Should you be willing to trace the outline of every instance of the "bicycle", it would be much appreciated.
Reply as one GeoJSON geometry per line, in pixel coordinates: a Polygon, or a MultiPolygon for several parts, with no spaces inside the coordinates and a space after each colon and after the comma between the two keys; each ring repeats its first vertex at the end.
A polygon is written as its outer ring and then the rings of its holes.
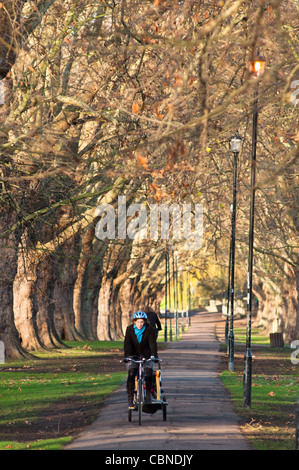
{"type": "Polygon", "coordinates": [[[137,409],[138,413],[138,420],[140,426],[142,423],[142,411],[153,413],[159,409],[163,409],[163,420],[165,421],[167,417],[166,407],[168,404],[165,397],[161,400],[161,393],[163,393],[161,386],[161,372],[160,359],[156,358],[154,359],[147,359],[142,357],[138,360],[131,358],[124,358],[122,362],[127,362],[131,361],[138,364],[138,370],[135,378],[134,405],[134,409],[128,408],[128,421],[131,422],[132,420],[132,412],[137,409]],[[159,365],[159,370],[155,371],[155,381],[153,385],[152,393],[152,397],[151,404],[146,406],[148,406],[150,411],[145,411],[144,406],[146,398],[146,392],[144,374],[144,370],[146,363],[152,361],[159,365]]]}

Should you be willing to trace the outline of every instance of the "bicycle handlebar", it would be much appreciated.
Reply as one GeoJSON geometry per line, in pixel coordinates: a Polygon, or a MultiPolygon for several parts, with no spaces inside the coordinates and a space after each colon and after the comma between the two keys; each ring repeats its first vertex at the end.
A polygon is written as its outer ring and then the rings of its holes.
{"type": "Polygon", "coordinates": [[[143,357],[141,359],[137,360],[134,359],[130,357],[127,357],[120,361],[121,362],[130,362],[130,361],[134,362],[138,364],[143,363],[148,361],[152,361],[157,363],[162,361],[161,359],[157,358],[153,358],[147,359],[143,357]]]}

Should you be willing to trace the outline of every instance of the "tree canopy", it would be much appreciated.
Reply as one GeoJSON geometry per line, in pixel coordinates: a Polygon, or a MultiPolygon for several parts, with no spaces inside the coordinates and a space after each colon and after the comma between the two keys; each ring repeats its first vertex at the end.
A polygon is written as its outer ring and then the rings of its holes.
{"type": "Polygon", "coordinates": [[[298,331],[298,113],[293,86],[299,70],[296,1],[261,0],[179,1],[150,0],[141,2],[120,0],[9,0],[0,2],[2,102],[0,106],[1,194],[1,287],[5,300],[0,318],[0,336],[5,342],[8,355],[15,356],[40,347],[56,346],[66,338],[95,337],[102,339],[121,337],[133,308],[148,302],[157,307],[163,295],[165,240],[130,239],[98,240],[94,233],[99,218],[97,207],[101,204],[117,205],[119,196],[125,196],[128,204],[187,204],[203,206],[204,240],[200,250],[184,250],[180,240],[168,241],[180,251],[180,264],[191,266],[191,272],[201,287],[215,285],[218,290],[225,288],[231,230],[230,211],[233,171],[230,141],[237,129],[242,137],[242,148],[238,161],[237,247],[238,279],[240,290],[246,282],[252,131],[252,110],[254,95],[258,92],[258,129],[255,238],[255,291],[265,302],[273,294],[285,317],[292,310],[293,321],[284,325],[291,332],[298,331]],[[249,73],[248,62],[259,52],[266,58],[265,74],[257,78],[249,73]],[[211,275],[211,266],[218,266],[218,274],[211,275]]]}

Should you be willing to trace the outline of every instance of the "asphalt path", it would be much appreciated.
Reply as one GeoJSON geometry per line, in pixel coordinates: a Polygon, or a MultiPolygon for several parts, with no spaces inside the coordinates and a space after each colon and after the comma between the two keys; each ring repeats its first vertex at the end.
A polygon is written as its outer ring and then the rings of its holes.
{"type": "Polygon", "coordinates": [[[162,409],[153,414],[143,413],[141,427],[138,423],[138,412],[133,412],[132,422],[128,422],[127,401],[125,384],[109,396],[97,419],[70,444],[64,449],[69,450],[104,450],[108,451],[139,450],[156,451],[221,450],[250,450],[249,444],[240,431],[237,416],[233,410],[231,400],[221,382],[217,369],[220,359],[219,343],[216,339],[215,330],[217,322],[223,322],[220,313],[198,313],[192,316],[191,326],[178,342],[169,342],[168,348],[158,353],[162,361],[162,384],[167,401],[167,420],[163,421],[162,409]]]}

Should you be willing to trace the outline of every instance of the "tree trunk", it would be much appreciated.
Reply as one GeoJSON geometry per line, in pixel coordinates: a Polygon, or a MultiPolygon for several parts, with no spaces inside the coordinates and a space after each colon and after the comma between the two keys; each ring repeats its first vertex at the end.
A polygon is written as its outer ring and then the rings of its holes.
{"type": "Polygon", "coordinates": [[[290,343],[294,340],[299,338],[299,272],[298,268],[286,269],[287,279],[284,283],[284,294],[282,299],[283,305],[282,325],[282,329],[284,333],[284,338],[286,343],[290,343]]]}
{"type": "Polygon", "coordinates": [[[56,277],[53,295],[54,305],[54,322],[56,331],[61,339],[70,341],[83,339],[79,334],[75,327],[75,319],[73,307],[73,297],[74,289],[77,273],[77,266],[76,247],[78,243],[79,236],[74,236],[63,245],[56,253],[55,267],[56,277]]]}
{"type": "Polygon", "coordinates": [[[289,343],[299,337],[299,280],[299,274],[297,270],[285,266],[285,281],[280,284],[275,284],[276,291],[273,290],[267,281],[261,282],[255,292],[259,301],[258,315],[255,322],[263,328],[265,334],[274,333],[277,331],[282,332],[285,343],[289,343]]]}
{"type": "Polygon", "coordinates": [[[63,344],[55,328],[54,317],[54,302],[53,295],[55,282],[54,281],[54,270],[53,261],[51,256],[48,256],[39,263],[37,271],[37,279],[34,291],[34,300],[36,315],[36,323],[37,335],[41,344],[47,348],[59,347],[63,347],[63,344]]]}
{"type": "Polygon", "coordinates": [[[119,308],[121,312],[121,324],[120,324],[122,335],[124,336],[127,327],[132,321],[132,315],[135,310],[132,304],[132,279],[126,279],[121,285],[118,294],[118,300],[119,308]]]}
{"type": "Polygon", "coordinates": [[[92,253],[87,266],[86,267],[84,275],[82,279],[81,296],[81,301],[80,305],[82,312],[82,316],[84,324],[84,329],[86,336],[88,331],[88,337],[93,340],[97,339],[98,302],[100,288],[102,281],[102,262],[106,248],[104,244],[98,240],[94,239],[92,247],[92,253]]]}
{"type": "MultiPolygon", "coordinates": [[[[99,279],[97,275],[96,269],[91,269],[90,265],[92,256],[92,245],[94,238],[94,226],[91,225],[86,228],[81,236],[81,250],[79,262],[77,268],[77,276],[74,288],[74,303],[75,325],[80,334],[87,339],[91,340],[95,339],[92,328],[93,302],[92,293],[93,291],[92,286],[88,286],[88,280],[92,283],[97,282],[99,279]],[[93,279],[87,274],[90,269],[91,271],[91,276],[95,276],[97,279],[93,279]]],[[[95,268],[99,265],[96,265],[95,268]]]]}
{"type": "Polygon", "coordinates": [[[19,335],[14,323],[13,316],[13,284],[1,282],[0,287],[0,300],[1,304],[0,325],[0,339],[4,344],[5,355],[5,359],[15,359],[31,357],[24,349],[21,345],[19,335]]]}
{"type": "MultiPolygon", "coordinates": [[[[16,242],[13,235],[12,235],[7,238],[2,240],[2,245],[0,253],[0,303],[1,307],[0,314],[0,340],[4,343],[5,355],[5,359],[15,359],[23,357],[30,357],[30,356],[21,345],[19,334],[15,326],[14,320],[13,303],[13,289],[14,277],[17,271],[17,257],[16,242]]],[[[6,226],[5,221],[9,215],[2,212],[0,219],[1,232],[4,228],[3,225],[6,226]]]]}
{"type": "MultiPolygon", "coordinates": [[[[13,299],[14,278],[17,272],[17,263],[18,259],[17,250],[17,242],[14,234],[10,234],[9,236],[1,240],[0,259],[0,303],[1,307],[0,314],[0,340],[3,341],[5,350],[5,357],[8,359],[13,359],[30,356],[21,345],[19,334],[14,322],[13,299]]],[[[14,221],[9,211],[2,210],[0,214],[0,232],[2,233],[6,230],[8,226],[12,225],[14,221]]]]}
{"type": "Polygon", "coordinates": [[[118,286],[113,286],[111,299],[110,320],[110,335],[113,340],[119,340],[123,338],[122,323],[122,310],[121,305],[119,301],[119,297],[120,285],[116,285],[118,286]]]}
{"type": "Polygon", "coordinates": [[[99,340],[111,340],[110,331],[110,306],[113,278],[107,278],[105,275],[102,279],[101,287],[99,292],[98,303],[98,313],[97,332],[97,336],[99,340]]]}
{"type": "Polygon", "coordinates": [[[36,318],[36,314],[34,302],[34,285],[37,279],[37,261],[33,253],[29,251],[25,252],[20,244],[17,273],[14,282],[13,289],[13,305],[15,324],[19,334],[22,346],[29,351],[40,350],[43,346],[39,340],[37,335],[36,318]]]}

